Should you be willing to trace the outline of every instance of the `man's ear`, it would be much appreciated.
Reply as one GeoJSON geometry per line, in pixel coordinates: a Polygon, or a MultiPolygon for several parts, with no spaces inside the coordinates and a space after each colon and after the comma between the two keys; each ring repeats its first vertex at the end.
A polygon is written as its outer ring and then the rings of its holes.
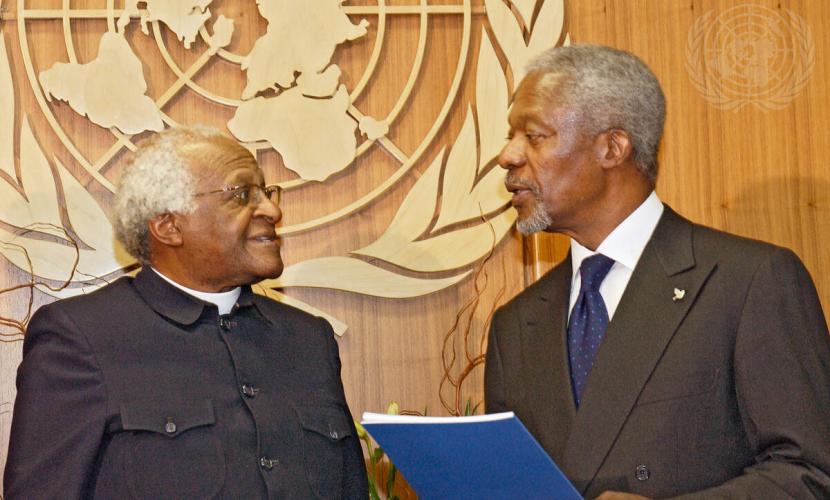
{"type": "Polygon", "coordinates": [[[168,213],[163,213],[148,220],[148,228],[153,238],[162,244],[173,247],[180,246],[183,240],[180,226],[180,222],[176,214],[168,213]]]}
{"type": "Polygon", "coordinates": [[[627,162],[631,159],[633,153],[633,149],[630,138],[627,132],[621,129],[610,129],[598,135],[595,142],[595,151],[599,164],[604,168],[612,168],[627,162]]]}

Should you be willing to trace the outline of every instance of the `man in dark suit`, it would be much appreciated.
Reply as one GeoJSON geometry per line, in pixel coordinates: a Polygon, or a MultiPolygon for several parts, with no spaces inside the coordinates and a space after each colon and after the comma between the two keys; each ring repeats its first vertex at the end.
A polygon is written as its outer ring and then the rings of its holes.
{"type": "Polygon", "coordinates": [[[553,231],[572,237],[569,257],[495,313],[489,339],[485,377],[486,411],[514,411],[585,497],[628,498],[681,496],[685,498],[830,498],[830,338],[813,283],[801,262],[791,251],[693,224],[662,204],[654,192],[658,147],[664,123],[665,103],[659,83],[642,61],[630,54],[607,47],[575,46],[551,49],[533,61],[515,94],[509,117],[510,137],[499,158],[522,232],[553,231]]]}
{"type": "Polygon", "coordinates": [[[263,174],[251,153],[231,139],[207,128],[182,128],[163,131],[138,149],[122,176],[115,205],[116,233],[120,241],[144,266],[135,278],[123,278],[91,294],[43,306],[32,318],[25,340],[4,479],[6,498],[365,498],[368,492],[362,452],[341,384],[338,346],[326,321],[253,293],[249,284],[281,274],[283,268],[275,225],[281,217],[278,187],[265,185],[263,174]]]}

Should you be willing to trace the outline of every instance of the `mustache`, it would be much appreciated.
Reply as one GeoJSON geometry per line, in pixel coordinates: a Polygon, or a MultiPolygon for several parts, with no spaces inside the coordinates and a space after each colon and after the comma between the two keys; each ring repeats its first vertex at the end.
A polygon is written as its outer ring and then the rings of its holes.
{"type": "Polygon", "coordinates": [[[505,185],[510,186],[519,186],[529,190],[536,196],[540,195],[541,191],[540,186],[535,182],[529,179],[525,179],[511,174],[507,174],[504,181],[505,185]]]}

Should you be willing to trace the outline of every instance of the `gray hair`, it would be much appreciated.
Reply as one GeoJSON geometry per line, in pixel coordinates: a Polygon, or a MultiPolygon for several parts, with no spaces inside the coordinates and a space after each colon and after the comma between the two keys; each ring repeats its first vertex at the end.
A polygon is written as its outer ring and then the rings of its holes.
{"type": "Polygon", "coordinates": [[[596,134],[614,127],[627,132],[632,141],[634,161],[644,176],[653,184],[656,180],[658,168],[657,154],[665,120],[665,98],[658,80],[642,60],[630,53],[609,47],[583,44],[578,44],[565,47],[556,47],[545,51],[533,59],[527,66],[528,73],[538,72],[558,74],[564,77],[556,88],[566,103],[580,111],[586,121],[587,133],[596,134]]]}
{"type": "Polygon", "coordinates": [[[155,216],[166,213],[190,213],[194,208],[195,182],[191,173],[189,159],[183,149],[192,150],[195,145],[212,143],[219,137],[226,137],[217,130],[208,126],[169,128],[155,135],[141,144],[129,159],[119,181],[114,206],[114,227],[116,237],[126,250],[142,264],[149,264],[151,257],[148,223],[155,216]]]}

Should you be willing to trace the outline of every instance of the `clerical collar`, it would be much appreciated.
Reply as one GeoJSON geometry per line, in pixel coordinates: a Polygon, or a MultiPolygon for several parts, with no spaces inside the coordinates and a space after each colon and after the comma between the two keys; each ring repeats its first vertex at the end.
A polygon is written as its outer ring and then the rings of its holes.
{"type": "Polygon", "coordinates": [[[216,305],[220,314],[228,314],[236,303],[241,293],[241,287],[237,287],[227,292],[205,292],[191,289],[176,282],[166,276],[154,268],[150,268],[163,279],[172,285],[188,294],[206,302],[216,305]]]}

